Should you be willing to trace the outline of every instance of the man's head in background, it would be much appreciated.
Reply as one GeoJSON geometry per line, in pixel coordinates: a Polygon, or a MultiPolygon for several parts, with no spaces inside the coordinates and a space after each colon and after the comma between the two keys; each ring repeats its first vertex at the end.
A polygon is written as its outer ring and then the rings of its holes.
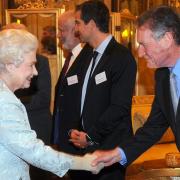
{"type": "Polygon", "coordinates": [[[43,29],[41,41],[42,46],[43,44],[43,49],[46,53],[51,54],[56,54],[56,28],[55,26],[47,25],[49,26],[45,26],[43,29]]]}
{"type": "Polygon", "coordinates": [[[61,15],[60,16],[58,20],[58,35],[60,46],[62,46],[63,49],[68,50],[72,50],[76,45],[80,43],[79,37],[78,36],[75,31],[75,16],[74,11],[67,11],[61,15]]]}

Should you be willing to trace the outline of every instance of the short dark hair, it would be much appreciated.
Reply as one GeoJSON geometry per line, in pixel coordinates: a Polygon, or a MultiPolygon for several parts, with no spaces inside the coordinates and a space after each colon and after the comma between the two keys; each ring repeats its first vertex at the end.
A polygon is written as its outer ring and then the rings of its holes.
{"type": "Polygon", "coordinates": [[[101,32],[108,33],[109,31],[109,22],[110,16],[109,11],[107,7],[104,3],[99,0],[89,0],[91,1],[87,1],[81,4],[76,6],[76,11],[81,11],[81,18],[85,23],[85,24],[89,23],[90,20],[94,20],[94,21],[101,32]]]}
{"type": "Polygon", "coordinates": [[[176,44],[180,45],[180,34],[179,36],[180,30],[180,17],[176,11],[172,8],[168,6],[161,5],[153,9],[151,9],[143,13],[137,20],[137,26],[140,27],[146,24],[147,24],[154,34],[154,37],[157,39],[161,39],[159,38],[163,37],[166,32],[172,32],[174,40],[175,40],[176,44]]]}

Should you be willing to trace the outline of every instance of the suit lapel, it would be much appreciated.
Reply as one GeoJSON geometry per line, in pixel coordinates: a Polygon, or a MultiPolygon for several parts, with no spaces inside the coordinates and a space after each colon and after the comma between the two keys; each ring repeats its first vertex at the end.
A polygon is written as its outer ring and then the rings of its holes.
{"type": "Polygon", "coordinates": [[[112,38],[105,50],[99,62],[96,67],[92,76],[93,77],[99,73],[102,73],[100,71],[104,65],[105,64],[110,60],[109,57],[112,50],[112,49],[116,43],[115,39],[113,38],[112,38]]]}
{"type": "Polygon", "coordinates": [[[175,126],[176,132],[175,130],[176,142],[177,146],[179,150],[180,150],[179,146],[180,148],[180,127],[179,129],[180,125],[180,102],[179,100],[178,104],[176,116],[176,122],[175,126]]]}
{"type": "Polygon", "coordinates": [[[100,73],[101,73],[102,70],[105,64],[107,64],[107,61],[111,60],[109,58],[111,51],[111,50],[114,46],[116,43],[115,39],[113,38],[112,38],[105,50],[96,67],[93,73],[91,78],[89,80],[87,89],[86,94],[86,96],[88,96],[88,92],[92,91],[90,89],[94,87],[93,85],[95,85],[95,76],[100,73]]]}
{"type": "Polygon", "coordinates": [[[175,117],[173,106],[171,95],[170,88],[170,77],[169,79],[170,74],[168,69],[167,68],[167,73],[165,73],[165,77],[162,81],[162,91],[160,92],[164,92],[163,93],[161,97],[163,98],[161,98],[165,108],[165,111],[167,115],[168,120],[172,122],[170,123],[172,127],[175,131],[175,135],[177,139],[178,144],[180,142],[179,138],[180,140],[180,128],[179,130],[180,122],[180,101],[178,104],[176,116],[175,117]]]}
{"type": "Polygon", "coordinates": [[[86,74],[87,71],[91,61],[93,52],[93,48],[92,48],[88,51],[89,52],[85,54],[83,58],[85,62],[84,63],[82,68],[81,69],[81,77],[79,78],[81,78],[80,82],[80,86],[83,87],[83,85],[86,74]]]}
{"type": "MultiPolygon", "coordinates": [[[[70,68],[67,73],[65,77],[63,79],[62,74],[61,72],[60,75],[56,84],[55,89],[55,96],[56,96],[63,91],[67,84],[67,77],[72,76],[76,74],[78,76],[78,80],[81,85],[84,75],[83,71],[84,72],[86,68],[86,67],[89,63],[90,59],[87,58],[91,55],[91,54],[93,50],[92,49],[87,43],[83,48],[79,54],[76,58],[75,61],[70,68]]],[[[55,102],[56,100],[58,98],[55,98],[55,102]]]]}
{"type": "Polygon", "coordinates": [[[165,77],[162,81],[162,88],[164,93],[162,97],[162,101],[164,101],[163,104],[164,102],[165,111],[169,113],[166,114],[168,114],[170,119],[172,119],[174,123],[173,124],[175,123],[175,116],[173,106],[171,95],[170,88],[170,80],[169,76],[170,76],[168,68],[167,70],[166,68],[165,77]]]}
{"type": "Polygon", "coordinates": [[[77,56],[74,62],[69,69],[66,75],[66,77],[67,77],[74,74],[74,73],[78,73],[76,71],[78,67],[81,63],[83,59],[79,57],[82,56],[80,54],[82,53],[80,52],[81,53],[77,56]]]}
{"type": "Polygon", "coordinates": [[[67,77],[75,75],[79,76],[78,77],[79,84],[81,82],[83,77],[84,77],[84,72],[91,59],[90,58],[92,51],[93,51],[91,47],[90,47],[87,43],[76,58],[75,61],[69,69],[66,75],[63,83],[67,83],[67,77]]]}

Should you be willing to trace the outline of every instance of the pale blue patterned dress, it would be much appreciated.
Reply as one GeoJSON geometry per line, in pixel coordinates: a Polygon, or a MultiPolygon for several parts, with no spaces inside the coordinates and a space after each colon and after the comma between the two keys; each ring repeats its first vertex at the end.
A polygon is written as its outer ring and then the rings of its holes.
{"type": "Polygon", "coordinates": [[[37,167],[50,171],[55,174],[61,177],[68,171],[72,163],[72,159],[66,156],[66,154],[55,151],[48,146],[45,146],[41,140],[36,138],[36,134],[35,131],[31,130],[25,108],[18,98],[17,99],[13,92],[8,89],[8,88],[2,80],[0,80],[0,180],[30,180],[29,173],[29,163],[37,167]]]}

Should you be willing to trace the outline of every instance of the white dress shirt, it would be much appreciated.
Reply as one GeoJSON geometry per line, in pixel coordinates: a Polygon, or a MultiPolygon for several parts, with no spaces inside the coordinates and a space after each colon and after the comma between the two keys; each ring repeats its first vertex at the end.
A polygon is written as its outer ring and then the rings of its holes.
{"type": "Polygon", "coordinates": [[[68,68],[67,72],[69,69],[72,65],[79,54],[82,49],[81,43],[80,43],[74,47],[71,52],[72,52],[72,54],[68,68]]]}

